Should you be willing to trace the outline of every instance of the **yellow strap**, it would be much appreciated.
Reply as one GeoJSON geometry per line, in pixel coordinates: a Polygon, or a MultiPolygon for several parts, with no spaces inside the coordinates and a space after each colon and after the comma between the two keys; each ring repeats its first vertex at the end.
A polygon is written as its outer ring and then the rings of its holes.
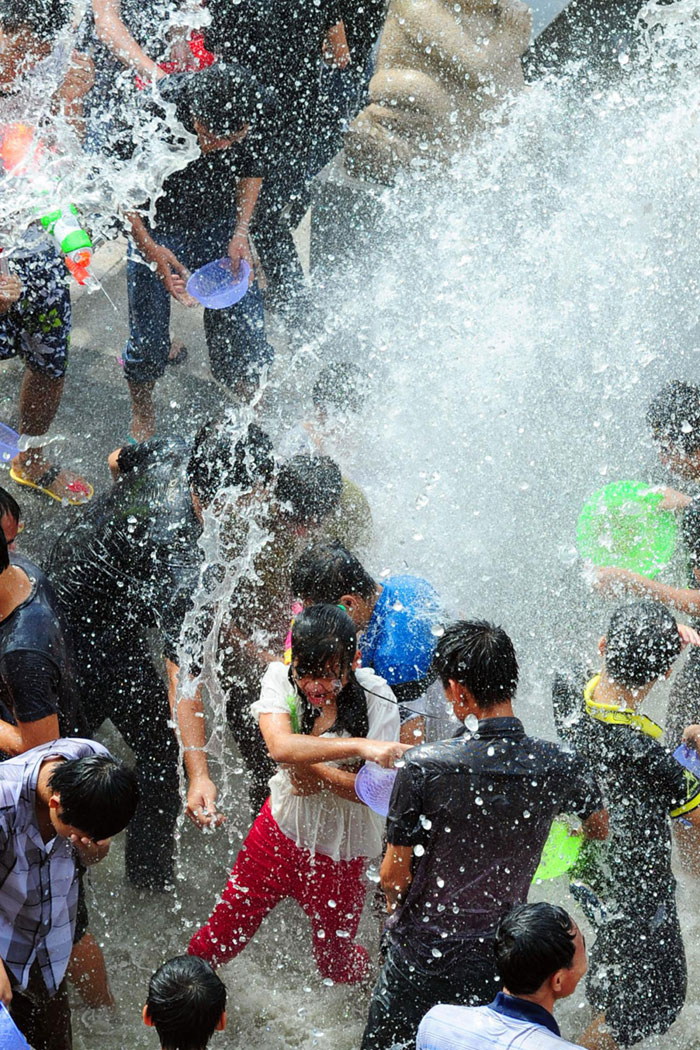
{"type": "Polygon", "coordinates": [[[656,740],[660,739],[664,729],[647,716],[625,708],[610,704],[598,703],[592,699],[601,677],[599,673],[589,681],[584,690],[584,698],[587,714],[598,721],[608,724],[625,725],[635,729],[656,740]]]}

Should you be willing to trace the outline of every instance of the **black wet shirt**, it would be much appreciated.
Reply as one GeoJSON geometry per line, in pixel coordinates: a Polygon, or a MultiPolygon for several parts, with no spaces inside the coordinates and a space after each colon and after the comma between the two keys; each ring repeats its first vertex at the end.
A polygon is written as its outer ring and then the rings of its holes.
{"type": "Polygon", "coordinates": [[[556,678],[554,688],[555,716],[560,735],[591,763],[602,789],[609,816],[609,835],[597,889],[603,899],[609,919],[624,916],[643,922],[650,921],[675,893],[675,881],[671,868],[671,817],[680,817],[700,805],[700,782],[673,758],[671,751],[652,735],[660,736],[661,728],[642,716],[586,702],[585,692],[592,698],[595,680],[579,672],[556,678]]]}
{"type": "Polygon", "coordinates": [[[58,602],[45,574],[29,560],[18,554],[10,553],[11,564],[23,570],[32,585],[28,597],[0,622],[0,718],[13,724],[34,722],[54,714],[58,715],[61,736],[71,736],[81,731],[73,652],[69,629],[60,612],[58,602]]]}
{"type": "Polygon", "coordinates": [[[202,529],[195,515],[186,476],[189,446],[179,439],[156,438],[137,446],[123,448],[118,461],[122,475],[110,492],[91,502],[53,547],[49,570],[53,585],[77,637],[86,637],[109,630],[127,635],[154,626],[161,631],[166,655],[175,660],[181,627],[199,579],[201,553],[197,543],[202,529]]]}
{"type": "Polygon", "coordinates": [[[404,903],[387,930],[389,944],[420,972],[443,974],[462,964],[480,940],[491,937],[499,919],[515,903],[525,901],[554,817],[565,812],[584,819],[602,807],[600,790],[581,758],[556,744],[527,736],[521,722],[515,718],[482,719],[473,735],[465,730],[451,740],[423,745],[407,753],[396,778],[387,826],[389,844],[414,847],[414,875],[404,903]]]}

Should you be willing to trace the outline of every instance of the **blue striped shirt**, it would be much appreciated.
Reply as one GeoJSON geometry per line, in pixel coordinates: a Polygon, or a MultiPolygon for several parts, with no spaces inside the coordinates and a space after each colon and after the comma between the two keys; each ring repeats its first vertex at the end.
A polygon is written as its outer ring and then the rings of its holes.
{"type": "Polygon", "coordinates": [[[38,961],[49,997],[54,995],[63,979],[71,954],[75,927],[78,891],[78,872],[75,849],[69,839],[58,836],[44,843],[37,821],[36,806],[36,787],[42,763],[55,758],[76,759],[87,756],[109,754],[103,746],[93,741],[75,738],[55,740],[0,763],[0,957],[9,973],[22,988],[26,988],[32,963],[38,961]]]}

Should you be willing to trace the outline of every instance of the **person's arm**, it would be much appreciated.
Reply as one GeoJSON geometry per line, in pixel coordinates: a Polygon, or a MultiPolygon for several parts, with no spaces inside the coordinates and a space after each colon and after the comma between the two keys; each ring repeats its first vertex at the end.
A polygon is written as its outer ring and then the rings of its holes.
{"type": "Polygon", "coordinates": [[[198,688],[193,697],[184,698],[181,694],[178,686],[179,668],[171,659],[166,658],[166,665],[168,681],[168,694],[173,720],[177,723],[183,750],[185,768],[188,776],[187,815],[200,827],[216,826],[222,822],[224,816],[218,812],[216,805],[217,789],[209,775],[206,747],[206,729],[201,692],[198,688]]]}
{"type": "Polygon", "coordinates": [[[595,840],[603,840],[607,839],[609,830],[609,819],[607,810],[601,809],[592,814],[582,822],[581,828],[583,836],[588,839],[595,840]]]}
{"type": "Polygon", "coordinates": [[[143,78],[159,80],[165,75],[153,60],[149,58],[131,34],[121,19],[121,0],[93,0],[94,19],[96,35],[124,65],[133,69],[143,78]]]}
{"type": "Polygon", "coordinates": [[[4,962],[0,958],[0,1001],[4,1006],[9,1008],[13,995],[11,983],[4,962]]]}
{"type": "Polygon", "coordinates": [[[654,599],[685,615],[696,616],[700,614],[700,590],[674,587],[627,570],[609,567],[602,567],[595,570],[594,586],[602,596],[618,599],[625,596],[630,596],[654,599]]]}
{"type": "Polygon", "coordinates": [[[131,226],[132,238],[140,254],[147,262],[155,264],[156,271],[171,296],[184,305],[189,306],[196,302],[187,294],[186,284],[190,274],[188,269],[179,260],[172,251],[154,241],[138,213],[132,212],[126,216],[131,226]]]}
{"type": "Polygon", "coordinates": [[[362,804],[355,791],[355,784],[356,774],[348,770],[344,770],[327,763],[319,763],[308,765],[294,765],[287,768],[294,795],[308,795],[315,794],[322,790],[329,790],[337,796],[356,803],[362,804]]]}
{"type": "Polygon", "coordinates": [[[10,755],[18,755],[32,748],[59,738],[58,701],[60,685],[60,670],[46,655],[36,652],[19,650],[5,654],[0,661],[0,674],[5,690],[10,713],[16,724],[0,719],[0,750],[10,755]]]}
{"type": "Polygon", "coordinates": [[[392,913],[405,897],[412,881],[412,860],[414,852],[414,847],[409,845],[405,846],[392,845],[389,841],[380,869],[380,884],[387,901],[387,910],[392,913]]]}
{"type": "Polygon", "coordinates": [[[325,63],[332,67],[343,69],[347,68],[351,62],[351,57],[347,41],[344,23],[341,20],[327,30],[323,46],[323,58],[325,63]]]}
{"type": "Polygon", "coordinates": [[[11,273],[8,274],[0,273],[0,316],[8,312],[14,303],[18,301],[22,293],[22,285],[18,276],[11,273]]]}
{"type": "Polygon", "coordinates": [[[252,255],[250,249],[249,228],[262,184],[262,178],[242,177],[238,180],[236,192],[236,225],[228,247],[228,255],[232,262],[232,271],[235,275],[238,271],[239,260],[244,259],[250,267],[250,283],[254,278],[254,268],[252,255]]]}
{"type": "Polygon", "coordinates": [[[270,757],[278,764],[310,764],[336,761],[356,757],[373,762],[390,769],[408,748],[397,741],[382,741],[363,738],[312,736],[292,732],[291,716],[281,713],[264,713],[259,716],[259,725],[270,757]]]}

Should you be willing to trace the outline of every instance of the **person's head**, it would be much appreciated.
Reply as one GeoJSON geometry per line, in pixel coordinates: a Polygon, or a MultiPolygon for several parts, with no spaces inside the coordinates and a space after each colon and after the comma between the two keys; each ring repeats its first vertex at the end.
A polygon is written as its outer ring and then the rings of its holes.
{"type": "Polygon", "coordinates": [[[584,938],[569,914],[563,908],[543,902],[516,905],[501,921],[496,932],[494,947],[498,969],[504,988],[512,995],[556,1000],[572,994],[587,969],[587,958],[584,938]]]}
{"type": "Polygon", "coordinates": [[[290,678],[307,704],[303,707],[301,732],[310,732],[315,718],[323,707],[334,702],[336,706],[336,728],[349,730],[351,736],[366,736],[368,729],[367,710],[363,691],[353,674],[359,660],[355,627],[347,613],[336,605],[318,604],[305,609],[295,618],[292,628],[290,678]]]}
{"type": "Polygon", "coordinates": [[[342,477],[338,465],[328,456],[303,453],[292,457],[280,466],[275,488],[275,496],[283,515],[292,527],[304,530],[319,524],[338,506],[342,490],[342,477]]]}
{"type": "Polygon", "coordinates": [[[272,479],[275,465],[272,442],[267,434],[254,424],[250,424],[242,437],[227,421],[209,421],[201,427],[196,436],[187,467],[187,476],[191,491],[200,506],[206,510],[220,491],[232,487],[249,490],[260,484],[266,484],[272,479]]]}
{"type": "Polygon", "coordinates": [[[146,1004],[143,1010],[143,1020],[146,1025],[155,1027],[163,1050],[205,1050],[214,1032],[225,1029],[226,988],[209,963],[195,956],[186,955],[174,958],[163,964],[151,977],[146,1004]]]}
{"type": "Polygon", "coordinates": [[[446,694],[453,705],[457,716],[462,720],[469,714],[487,714],[489,710],[512,701],[517,688],[519,669],[513,644],[503,628],[484,620],[452,622],[445,630],[438,642],[433,660],[433,666],[441,681],[446,694]]]}
{"type": "Polygon", "coordinates": [[[139,791],[135,771],[107,755],[92,755],[57,763],[48,780],[50,818],[57,834],[63,837],[79,834],[95,841],[107,839],[123,830],[132,818],[139,800],[139,791]]]}
{"type": "Polygon", "coordinates": [[[0,486],[0,528],[9,547],[11,548],[21,528],[21,514],[19,506],[17,502],[12,495],[0,486]]]}
{"type": "Polygon", "coordinates": [[[607,676],[613,682],[626,689],[634,691],[653,684],[659,679],[667,676],[680,652],[682,645],[676,621],[669,611],[657,602],[645,600],[622,606],[612,615],[605,637],[599,642],[607,676]]]}
{"type": "Polygon", "coordinates": [[[700,475],[700,388],[692,384],[676,380],[666,384],[653,399],[648,407],[647,418],[654,439],[658,444],[660,457],[664,465],[681,477],[696,478],[700,475]]]}
{"type": "Polygon", "coordinates": [[[0,0],[0,91],[8,91],[16,78],[50,53],[56,36],[69,21],[73,9],[70,0],[0,0]]]}
{"type": "Polygon", "coordinates": [[[350,362],[331,362],[323,367],[314,384],[312,391],[312,401],[315,409],[321,419],[351,413],[359,413],[363,408],[365,397],[365,389],[364,374],[358,366],[350,362]]]}
{"type": "Polygon", "coordinates": [[[357,558],[338,541],[321,541],[309,545],[297,559],[292,569],[291,582],[292,593],[307,605],[322,603],[340,604],[344,607],[358,628],[363,628],[369,620],[376,597],[377,584],[357,558]]]}
{"type": "Polygon", "coordinates": [[[10,566],[9,547],[3,531],[0,528],[0,576],[3,575],[10,566]]]}
{"type": "Polygon", "coordinates": [[[225,148],[244,137],[251,125],[266,118],[273,103],[273,96],[246,67],[236,64],[225,64],[218,62],[198,72],[180,74],[167,78],[159,87],[162,97],[175,103],[180,120],[190,116],[199,139],[200,148],[204,153],[225,148]]]}

